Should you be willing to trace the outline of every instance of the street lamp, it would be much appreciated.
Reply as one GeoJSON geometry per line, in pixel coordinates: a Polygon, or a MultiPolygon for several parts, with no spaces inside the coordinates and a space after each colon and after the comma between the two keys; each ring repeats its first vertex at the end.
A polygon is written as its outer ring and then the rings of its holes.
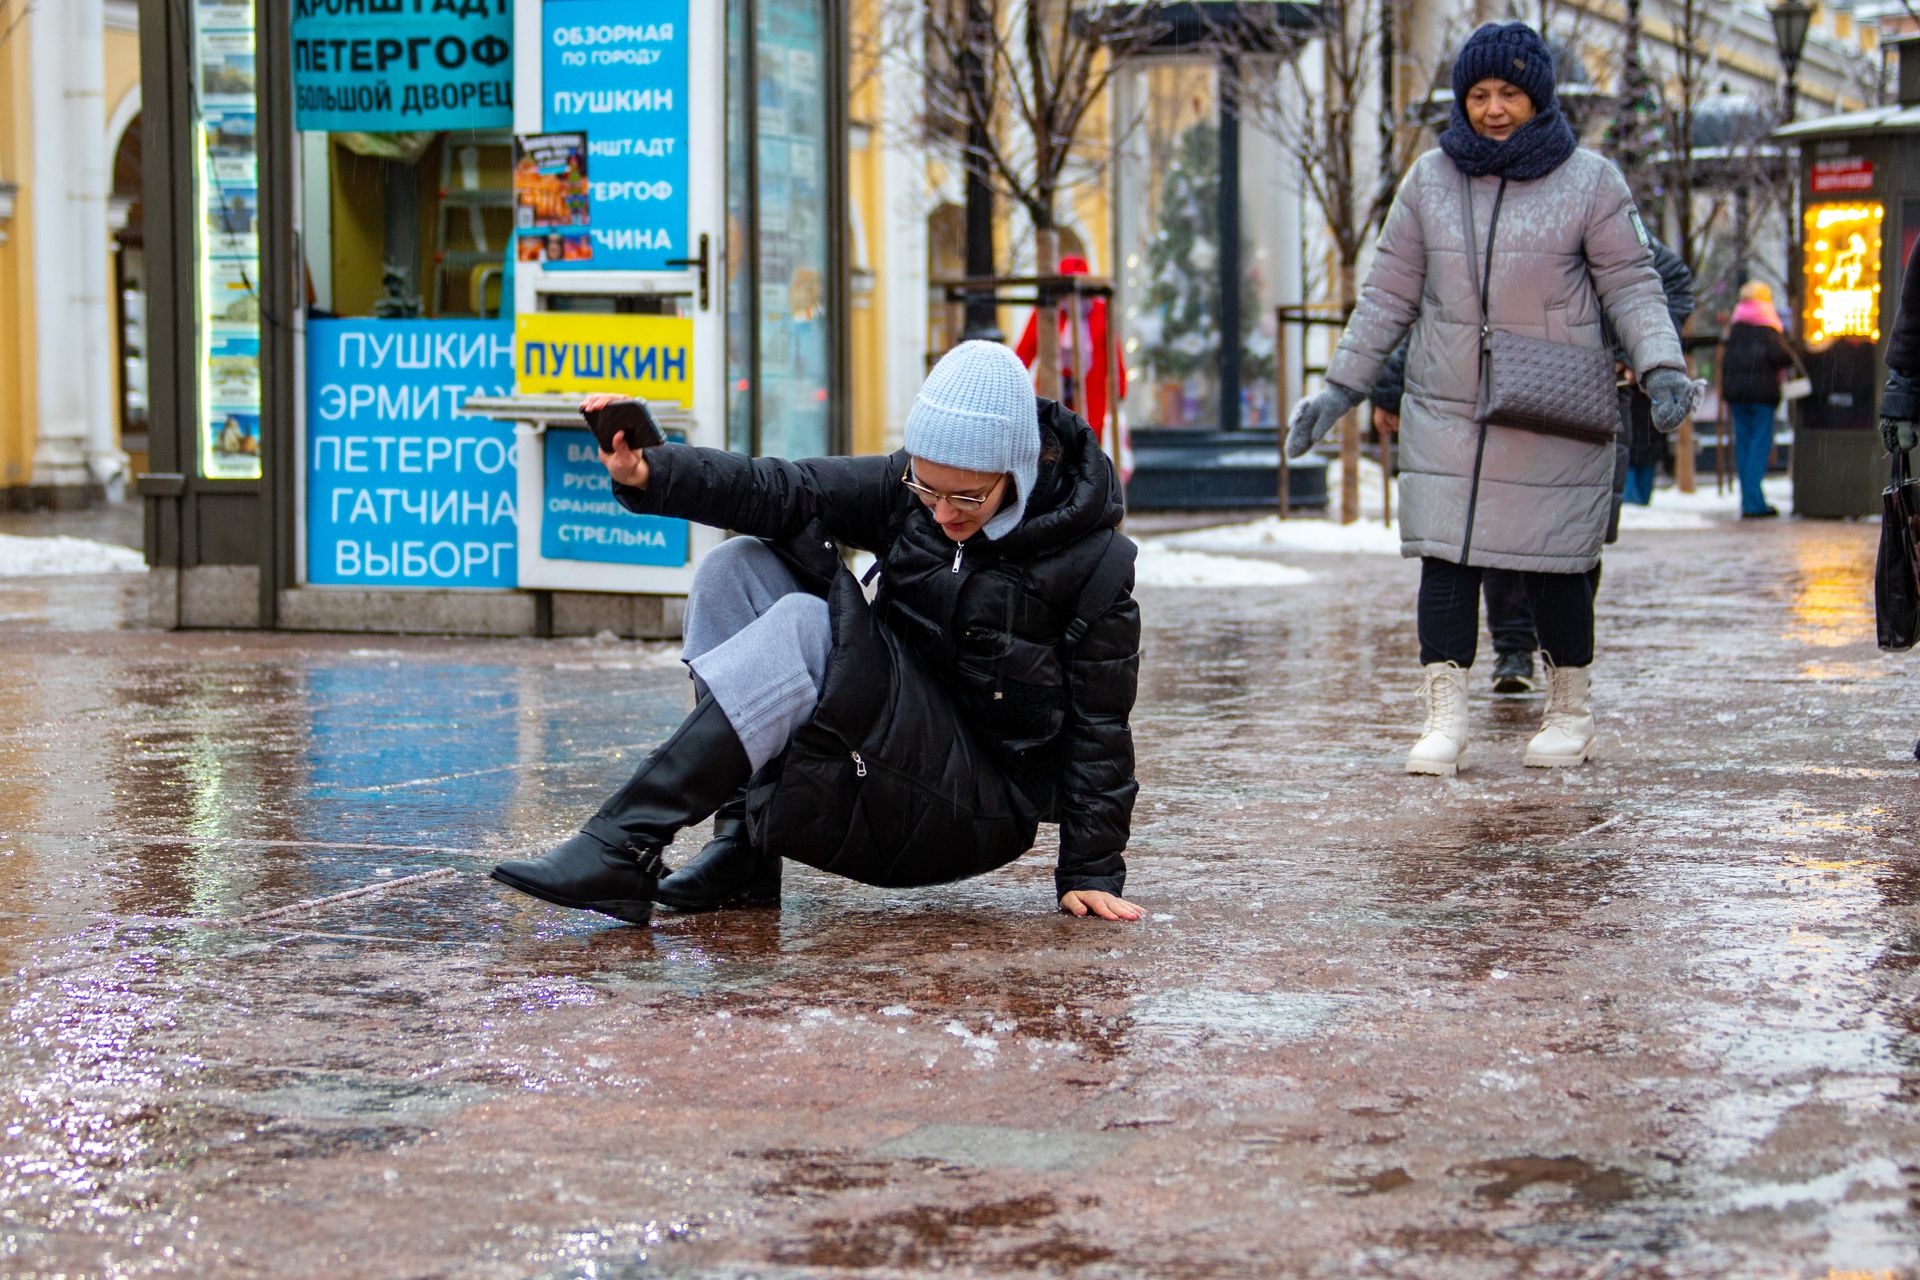
{"type": "Polygon", "coordinates": [[[1813,6],[1800,0],[1782,0],[1771,7],[1770,14],[1778,55],[1786,76],[1784,119],[1790,123],[1795,118],[1797,106],[1797,70],[1814,11],[1813,6]]]}

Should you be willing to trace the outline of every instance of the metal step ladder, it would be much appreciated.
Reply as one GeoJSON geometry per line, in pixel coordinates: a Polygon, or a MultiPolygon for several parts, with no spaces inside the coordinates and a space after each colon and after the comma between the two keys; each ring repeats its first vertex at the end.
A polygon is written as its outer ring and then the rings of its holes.
{"type": "Polygon", "coordinates": [[[463,131],[446,134],[441,143],[441,172],[438,193],[438,224],[429,307],[435,317],[496,316],[500,305],[488,302],[488,287],[502,279],[505,255],[513,241],[513,134],[502,131],[463,131]],[[485,185],[496,174],[506,185],[485,185]]]}

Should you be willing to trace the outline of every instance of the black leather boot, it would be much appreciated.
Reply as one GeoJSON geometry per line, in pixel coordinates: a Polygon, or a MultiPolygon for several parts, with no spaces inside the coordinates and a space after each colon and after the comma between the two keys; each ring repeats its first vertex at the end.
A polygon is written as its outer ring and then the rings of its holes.
{"type": "Polygon", "coordinates": [[[667,869],[660,854],[680,829],[712,814],[743,786],[751,770],[746,753],[718,704],[706,694],[665,743],[651,753],[628,782],[583,827],[582,831],[538,858],[504,862],[494,869],[491,877],[515,889],[564,907],[595,911],[642,925],[650,919],[657,885],[667,869]]]}
{"type": "Polygon", "coordinates": [[[781,898],[781,858],[752,848],[745,818],[746,804],[744,790],[730,799],[715,815],[715,835],[695,857],[660,881],[655,896],[659,903],[679,911],[700,911],[731,907],[777,906],[781,898]]]}

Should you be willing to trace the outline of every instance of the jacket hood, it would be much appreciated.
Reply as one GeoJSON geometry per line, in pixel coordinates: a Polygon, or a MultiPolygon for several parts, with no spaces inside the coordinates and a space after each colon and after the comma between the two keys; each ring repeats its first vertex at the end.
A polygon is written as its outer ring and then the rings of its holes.
{"type": "Polygon", "coordinates": [[[1020,523],[995,543],[1001,553],[1029,555],[1066,545],[1100,529],[1119,525],[1125,514],[1125,493],[1094,432],[1082,417],[1057,402],[1036,397],[1041,439],[1041,457],[1035,483],[1020,523]]]}

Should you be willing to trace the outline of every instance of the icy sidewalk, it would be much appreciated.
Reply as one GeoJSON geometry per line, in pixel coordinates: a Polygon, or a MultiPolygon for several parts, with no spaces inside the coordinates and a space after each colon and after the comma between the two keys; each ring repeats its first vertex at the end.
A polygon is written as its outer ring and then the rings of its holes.
{"type": "Polygon", "coordinates": [[[1386,555],[1312,561],[1316,581],[1225,590],[1145,585],[1128,892],[1150,915],[1132,928],[1063,918],[1053,901],[1053,828],[1030,855],[985,877],[923,890],[872,889],[788,862],[783,906],[620,925],[504,891],[486,868],[569,834],[684,715],[690,687],[670,645],[139,630],[140,577],[0,580],[0,1215],[0,1274],[36,1276],[867,1280],[930,1276],[1091,1280],[1706,1280],[1920,1275],[1920,860],[1919,657],[1879,655],[1872,643],[1870,525],[1712,517],[1707,529],[1632,537],[1609,552],[1594,690],[1603,754],[1588,768],[1552,774],[1520,765],[1541,701],[1493,698],[1475,669],[1471,768],[1449,782],[1399,772],[1417,713],[1416,565],[1386,555]]]}

